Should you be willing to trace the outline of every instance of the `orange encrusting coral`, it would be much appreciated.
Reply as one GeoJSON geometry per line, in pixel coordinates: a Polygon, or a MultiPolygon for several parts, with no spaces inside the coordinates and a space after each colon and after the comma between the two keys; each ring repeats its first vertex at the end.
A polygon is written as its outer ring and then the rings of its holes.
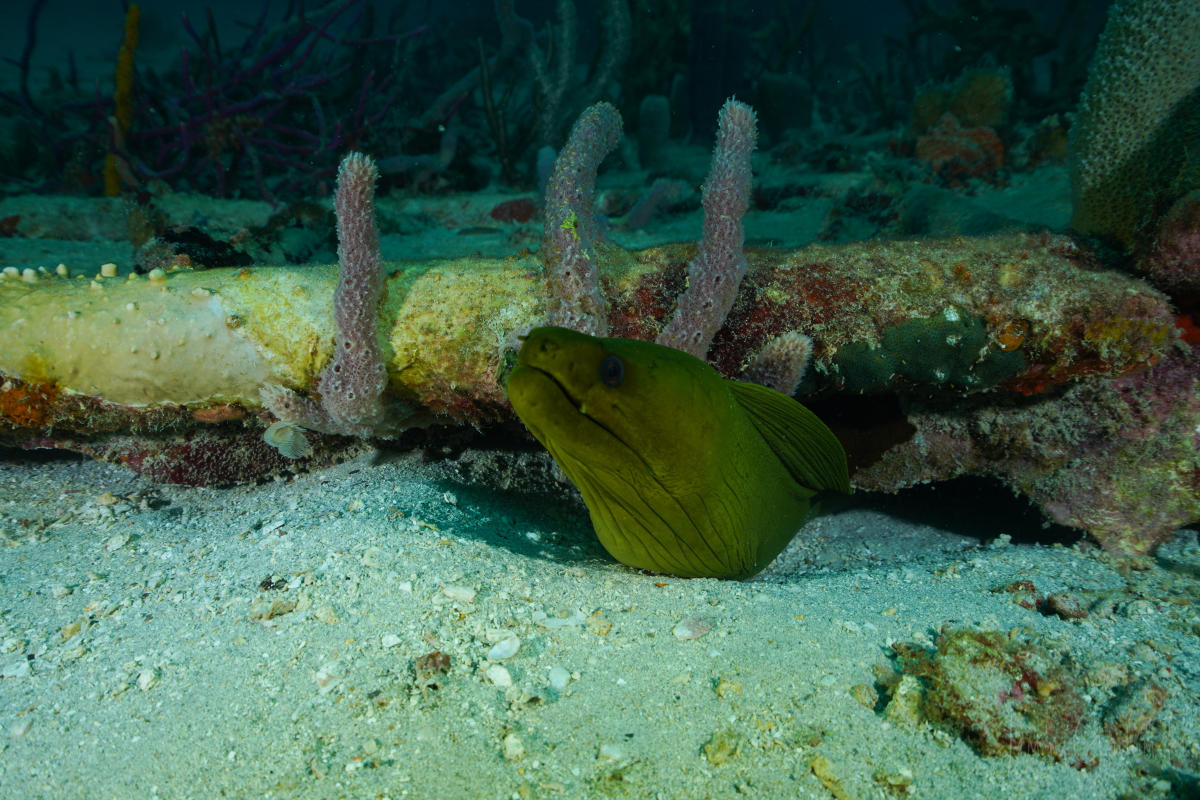
{"type": "Polygon", "coordinates": [[[1015,319],[1005,324],[996,335],[995,339],[998,347],[1005,352],[1009,352],[1019,349],[1030,334],[1031,326],[1028,320],[1022,319],[1015,319]]]}
{"type": "Polygon", "coordinates": [[[1180,333],[1182,340],[1190,344],[1200,344],[1200,317],[1193,314],[1181,314],[1176,317],[1176,326],[1180,333]]]}
{"type": "Polygon", "coordinates": [[[18,380],[9,379],[0,384],[0,416],[14,426],[37,429],[49,426],[54,418],[54,407],[60,393],[57,387],[51,384],[26,383],[18,380]]]}

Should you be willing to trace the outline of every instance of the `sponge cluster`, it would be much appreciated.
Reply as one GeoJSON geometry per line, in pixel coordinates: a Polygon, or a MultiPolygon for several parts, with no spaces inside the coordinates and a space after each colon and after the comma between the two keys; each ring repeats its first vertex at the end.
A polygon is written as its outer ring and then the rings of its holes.
{"type": "Polygon", "coordinates": [[[1135,246],[1142,227],[1174,199],[1200,184],[1200,165],[1195,153],[1200,146],[1200,8],[1197,0],[1116,0],[1098,45],[1092,72],[1083,93],[1071,141],[1071,176],[1074,205],[1073,228],[1082,233],[1101,236],[1129,250],[1135,246]]]}

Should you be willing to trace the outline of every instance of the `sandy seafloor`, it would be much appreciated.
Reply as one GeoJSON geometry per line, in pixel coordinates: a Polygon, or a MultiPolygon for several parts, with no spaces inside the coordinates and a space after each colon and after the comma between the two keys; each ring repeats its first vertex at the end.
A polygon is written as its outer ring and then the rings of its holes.
{"type": "Polygon", "coordinates": [[[1063,543],[1018,511],[1023,502],[933,488],[896,501],[861,494],[851,507],[810,523],[775,565],[753,582],[677,579],[634,572],[609,560],[597,545],[578,500],[553,479],[541,454],[484,449],[449,454],[374,450],[326,470],[235,489],[156,486],[120,467],[56,456],[27,459],[10,451],[0,470],[0,779],[3,798],[699,798],[750,797],[1098,798],[1195,796],[1200,753],[1200,545],[1188,529],[1134,569],[1079,541],[1063,543]],[[1137,744],[1117,751],[1100,730],[1108,694],[1090,698],[1085,723],[1056,759],[1033,755],[982,757],[955,734],[867,707],[890,642],[929,643],[943,625],[1024,632],[1074,665],[1163,685],[1170,695],[1137,744]],[[1090,616],[1074,622],[1028,610],[994,587],[1031,580],[1040,593],[1069,592],[1093,605],[1090,616]],[[435,650],[449,656],[448,670],[417,678],[414,663],[435,650]],[[488,657],[496,642],[516,637],[515,655],[488,657]]]}

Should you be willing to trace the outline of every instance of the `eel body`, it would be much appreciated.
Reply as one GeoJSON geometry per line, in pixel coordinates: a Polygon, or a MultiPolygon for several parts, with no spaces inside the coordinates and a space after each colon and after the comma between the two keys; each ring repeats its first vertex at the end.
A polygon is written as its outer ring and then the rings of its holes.
{"type": "Polygon", "coordinates": [[[704,361],[674,349],[643,341],[595,337],[561,328],[541,327],[528,333],[505,387],[513,408],[536,439],[544,445],[582,494],[600,542],[616,560],[633,567],[685,577],[746,578],[768,565],[811,515],[814,497],[824,492],[850,492],[845,454],[838,440],[814,414],[792,398],[757,384],[726,380],[704,361]]]}

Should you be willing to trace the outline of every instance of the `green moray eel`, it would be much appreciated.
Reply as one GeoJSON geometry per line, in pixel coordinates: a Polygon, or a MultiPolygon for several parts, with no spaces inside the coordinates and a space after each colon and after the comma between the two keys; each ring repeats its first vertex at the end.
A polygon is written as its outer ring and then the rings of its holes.
{"type": "Polygon", "coordinates": [[[812,513],[813,498],[823,492],[850,492],[845,451],[829,429],[810,411],[791,398],[760,385],[724,379],[706,363],[684,352],[648,342],[616,338],[598,338],[561,328],[540,327],[527,334],[505,387],[515,412],[537,440],[542,443],[581,492],[600,542],[616,560],[633,567],[685,577],[746,578],[760,571],[776,557],[812,513]]]}

